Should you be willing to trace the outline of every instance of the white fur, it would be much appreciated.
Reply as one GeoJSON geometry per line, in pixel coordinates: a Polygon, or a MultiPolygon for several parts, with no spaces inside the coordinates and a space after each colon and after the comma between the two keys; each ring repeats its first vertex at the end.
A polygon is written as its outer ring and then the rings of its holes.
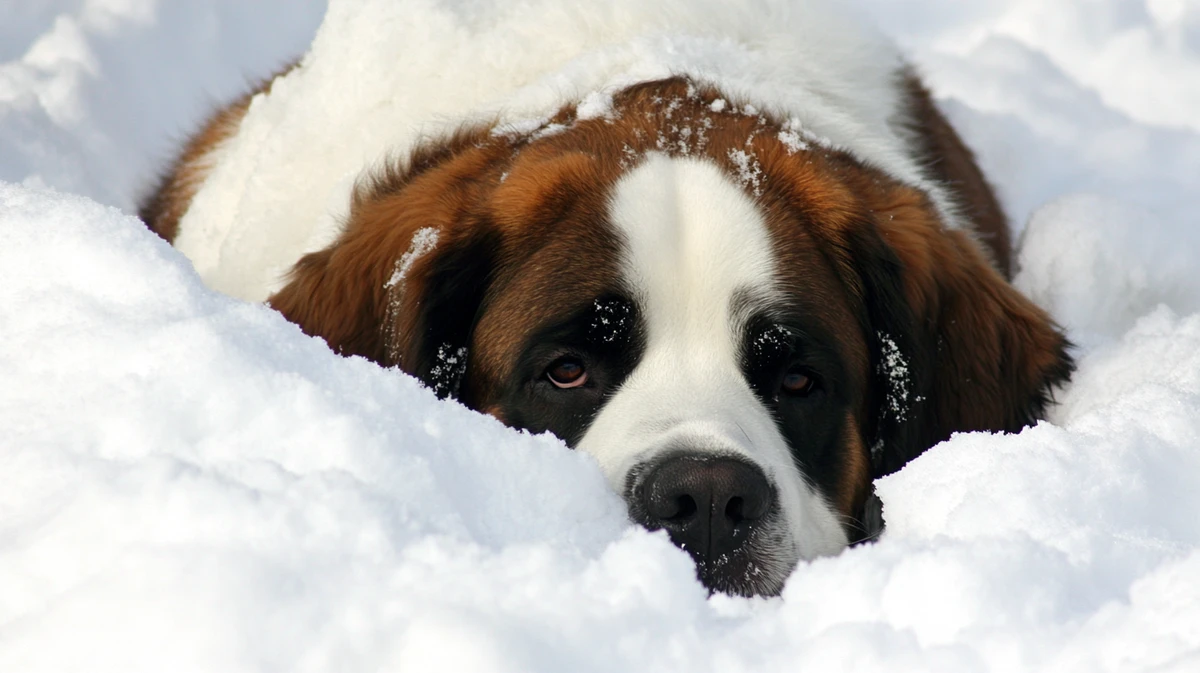
{"type": "Polygon", "coordinates": [[[610,204],[610,218],[625,240],[624,275],[646,319],[647,345],[641,361],[594,421],[577,448],[596,457],[612,487],[622,493],[631,468],[681,444],[693,450],[741,456],[762,468],[779,493],[787,531],[782,556],[771,568],[785,577],[798,559],[838,553],[848,542],[832,507],[804,480],[771,416],[744,379],[739,366],[739,342],[744,314],[735,310],[735,295],[743,293],[764,302],[777,292],[774,258],[763,218],[754,203],[711,162],[652,154],[617,183],[610,204]]]}
{"type": "Polygon", "coordinates": [[[563,2],[559,0],[331,0],[328,13],[309,54],[296,69],[276,82],[269,94],[257,96],[181,223],[180,243],[209,285],[246,299],[261,300],[278,287],[280,277],[303,253],[324,247],[337,235],[355,178],[390,155],[405,155],[421,137],[435,136],[466,122],[499,119],[505,125],[535,127],[565,103],[586,99],[588,114],[603,114],[607,95],[632,83],[682,74],[717,85],[730,95],[787,120],[790,137],[842,147],[903,181],[927,190],[953,225],[948,199],[909,155],[899,113],[903,99],[897,85],[902,62],[894,48],[866,24],[829,0],[607,0],[603,2],[563,2]]]}

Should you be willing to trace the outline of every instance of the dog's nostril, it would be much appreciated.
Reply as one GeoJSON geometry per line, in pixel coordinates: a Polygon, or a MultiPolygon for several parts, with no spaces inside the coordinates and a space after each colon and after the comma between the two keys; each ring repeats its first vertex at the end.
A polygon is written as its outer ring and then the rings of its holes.
{"type": "Polygon", "coordinates": [[[683,494],[675,499],[676,510],[674,514],[663,518],[668,520],[677,521],[685,520],[696,515],[698,508],[695,500],[691,495],[683,494]]]}
{"type": "Polygon", "coordinates": [[[691,493],[683,489],[677,488],[665,488],[659,483],[654,483],[649,490],[645,502],[647,513],[652,521],[659,521],[674,524],[683,524],[696,515],[699,510],[699,505],[691,493]]]}
{"type": "Polygon", "coordinates": [[[752,522],[765,516],[771,503],[772,494],[765,480],[757,484],[750,485],[743,489],[744,495],[734,496],[728,502],[725,509],[725,516],[735,525],[744,522],[752,522]]]}
{"type": "Polygon", "coordinates": [[[735,496],[728,501],[725,508],[725,515],[736,525],[746,518],[743,514],[744,501],[742,497],[735,496]]]}

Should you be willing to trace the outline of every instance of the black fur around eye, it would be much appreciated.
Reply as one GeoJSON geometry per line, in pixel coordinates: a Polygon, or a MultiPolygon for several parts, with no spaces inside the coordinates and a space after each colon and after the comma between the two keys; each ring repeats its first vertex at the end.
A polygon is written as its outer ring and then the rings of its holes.
{"type": "Polygon", "coordinates": [[[608,296],[599,298],[593,302],[591,319],[588,330],[588,338],[595,344],[601,346],[622,346],[629,340],[635,324],[635,310],[631,302],[619,297],[608,296]]]}
{"type": "Polygon", "coordinates": [[[787,357],[793,347],[794,337],[786,327],[778,324],[770,324],[757,330],[749,345],[749,355],[754,361],[763,363],[787,357]]]}

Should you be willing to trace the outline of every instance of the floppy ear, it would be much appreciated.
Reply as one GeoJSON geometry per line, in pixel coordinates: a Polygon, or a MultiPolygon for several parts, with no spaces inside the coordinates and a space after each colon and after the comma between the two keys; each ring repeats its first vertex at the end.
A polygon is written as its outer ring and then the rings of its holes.
{"type": "Polygon", "coordinates": [[[382,333],[387,344],[385,363],[399,365],[404,371],[420,379],[440,397],[458,397],[467,366],[468,349],[499,248],[494,231],[483,223],[477,226],[446,230],[432,244],[436,247],[412,261],[407,270],[404,259],[398,264],[389,286],[388,310],[382,333]]]}
{"type": "Polygon", "coordinates": [[[1070,344],[1046,313],[1014,289],[993,267],[975,241],[962,231],[944,229],[920,196],[891,200],[874,210],[874,221],[850,228],[850,246],[862,287],[872,353],[873,397],[868,403],[876,422],[872,458],[874,477],[894,472],[925,449],[959,431],[1016,431],[1040,418],[1052,396],[1052,387],[1066,381],[1075,367],[1067,351],[1070,344]]]}
{"type": "Polygon", "coordinates": [[[492,266],[489,256],[495,252],[494,236],[482,212],[490,182],[481,176],[493,165],[491,154],[496,151],[474,135],[465,132],[442,144],[439,153],[418,150],[406,168],[388,170],[359,186],[343,234],[328,248],[304,256],[291,270],[290,282],[267,302],[308,334],[322,337],[334,351],[346,355],[359,355],[386,366],[395,365],[417,377],[443,397],[456,394],[466,367],[466,351],[492,266]]]}

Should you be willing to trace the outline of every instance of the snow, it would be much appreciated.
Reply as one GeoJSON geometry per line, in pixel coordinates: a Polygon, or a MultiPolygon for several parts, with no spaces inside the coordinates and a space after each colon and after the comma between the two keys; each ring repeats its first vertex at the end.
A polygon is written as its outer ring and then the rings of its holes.
{"type": "Polygon", "coordinates": [[[393,274],[387,282],[384,287],[391,288],[403,282],[412,265],[421,257],[435,249],[439,238],[437,229],[432,227],[426,227],[415,231],[409,249],[397,260],[393,274]]]}
{"type": "MultiPolygon", "coordinates": [[[[550,437],[518,434],[363,359],[338,357],[269,310],[208,290],[190,263],[127,214],[180,137],[221,100],[312,47],[335,50],[342,24],[381,20],[339,1],[321,32],[322,2],[187,0],[0,0],[0,268],[0,455],[6,480],[0,492],[0,671],[486,670],[491,671],[739,670],[1200,671],[1200,329],[1200,197],[1195,168],[1200,162],[1200,9],[1185,0],[858,2],[909,52],[999,188],[1021,236],[1017,285],[1069,327],[1081,368],[1046,422],[1016,435],[964,434],[938,446],[877,485],[889,527],[879,542],[798,567],[779,599],[710,598],[693,579],[691,560],[661,536],[630,527],[595,465],[550,437]]],[[[287,120],[296,134],[334,127],[316,111],[287,120]]],[[[608,100],[589,98],[589,115],[608,115],[608,100]]],[[[526,36],[572,48],[569,35],[526,36]]],[[[374,83],[348,78],[342,96],[374,83]]],[[[396,18],[377,25],[381,35],[402,28],[396,18]]]]}
{"type": "MultiPolygon", "coordinates": [[[[888,381],[888,389],[883,406],[885,410],[899,420],[903,420],[908,416],[911,380],[908,363],[892,336],[883,332],[878,332],[876,336],[879,340],[882,360],[878,365],[888,381]]],[[[914,401],[919,402],[922,398],[918,396],[914,401]]]]}
{"type": "Polygon", "coordinates": [[[733,163],[737,170],[739,180],[746,186],[751,187],[756,196],[761,196],[762,170],[753,154],[743,150],[729,150],[728,157],[733,163]]]}

